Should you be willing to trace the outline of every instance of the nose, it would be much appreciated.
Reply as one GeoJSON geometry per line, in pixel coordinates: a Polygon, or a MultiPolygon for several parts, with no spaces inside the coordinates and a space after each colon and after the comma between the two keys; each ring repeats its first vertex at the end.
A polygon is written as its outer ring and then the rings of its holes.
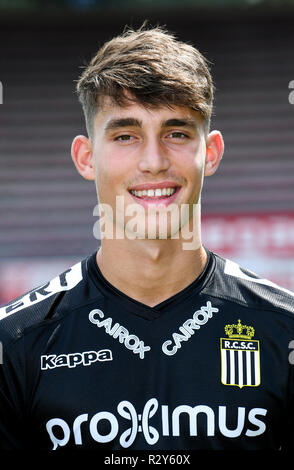
{"type": "Polygon", "coordinates": [[[170,166],[170,161],[166,152],[163,148],[159,140],[155,139],[150,139],[145,143],[144,148],[141,149],[139,162],[138,167],[141,172],[148,172],[154,175],[167,170],[170,166]]]}

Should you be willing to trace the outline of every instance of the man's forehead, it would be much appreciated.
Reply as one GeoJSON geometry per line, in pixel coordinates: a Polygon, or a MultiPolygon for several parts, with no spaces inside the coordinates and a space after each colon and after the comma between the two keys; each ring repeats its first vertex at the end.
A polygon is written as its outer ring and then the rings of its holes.
{"type": "Polygon", "coordinates": [[[193,110],[189,107],[171,104],[169,105],[152,106],[145,105],[137,101],[130,101],[123,105],[119,105],[116,103],[109,97],[105,97],[99,107],[99,110],[96,115],[96,120],[101,124],[107,125],[110,121],[119,120],[125,118],[129,118],[131,119],[136,118],[144,124],[144,120],[155,119],[162,124],[166,121],[173,119],[171,118],[186,120],[188,124],[192,124],[194,122],[196,128],[202,121],[199,112],[193,110]]]}

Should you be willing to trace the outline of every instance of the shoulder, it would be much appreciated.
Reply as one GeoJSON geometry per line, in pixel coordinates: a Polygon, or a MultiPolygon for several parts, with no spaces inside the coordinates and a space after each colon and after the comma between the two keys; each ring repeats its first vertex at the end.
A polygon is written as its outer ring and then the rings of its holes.
{"type": "Polygon", "coordinates": [[[61,303],[65,301],[68,305],[79,302],[80,297],[78,289],[82,282],[85,275],[85,266],[87,259],[77,263],[46,283],[26,293],[0,308],[0,340],[6,342],[20,337],[25,329],[29,327],[40,323],[49,318],[53,317],[59,309],[61,303]]]}
{"type": "Polygon", "coordinates": [[[262,277],[246,268],[240,265],[236,262],[213,253],[216,262],[213,279],[209,284],[209,289],[213,291],[213,295],[227,299],[238,303],[244,304],[249,307],[261,309],[279,310],[288,313],[292,316],[294,313],[294,292],[291,291],[269,280],[262,277]]]}

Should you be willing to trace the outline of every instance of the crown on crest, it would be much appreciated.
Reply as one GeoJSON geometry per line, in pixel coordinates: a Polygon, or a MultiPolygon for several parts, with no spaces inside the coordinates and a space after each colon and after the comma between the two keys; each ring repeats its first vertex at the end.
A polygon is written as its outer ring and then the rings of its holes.
{"type": "Polygon", "coordinates": [[[254,335],[255,331],[253,327],[252,326],[242,325],[240,319],[238,319],[238,324],[226,325],[224,329],[226,334],[231,338],[247,339],[251,339],[254,335]]]}

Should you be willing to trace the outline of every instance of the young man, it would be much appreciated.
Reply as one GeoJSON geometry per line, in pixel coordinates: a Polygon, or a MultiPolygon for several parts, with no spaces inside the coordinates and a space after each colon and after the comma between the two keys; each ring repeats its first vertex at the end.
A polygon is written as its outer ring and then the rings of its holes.
{"type": "Polygon", "coordinates": [[[96,182],[101,222],[101,245],[98,251],[51,281],[0,309],[3,362],[0,368],[0,445],[3,449],[182,450],[215,449],[289,449],[293,442],[292,410],[294,394],[293,367],[289,358],[289,344],[294,337],[293,294],[210,252],[201,244],[200,201],[203,178],[216,172],[224,147],[221,132],[209,130],[213,96],[213,85],[205,59],[195,48],[179,41],[161,28],[143,29],[136,31],[129,30],[102,47],[82,74],[77,89],[85,114],[88,136],[77,136],[72,143],[72,156],[79,173],[85,178],[96,182]]]}

